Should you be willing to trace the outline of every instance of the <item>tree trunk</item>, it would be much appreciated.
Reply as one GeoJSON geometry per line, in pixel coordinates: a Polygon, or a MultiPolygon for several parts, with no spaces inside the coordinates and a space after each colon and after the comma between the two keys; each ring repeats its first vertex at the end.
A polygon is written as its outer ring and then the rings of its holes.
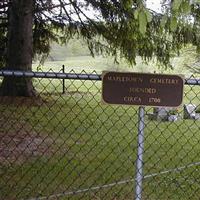
{"type": "MultiPolygon", "coordinates": [[[[7,60],[6,69],[10,70],[14,70],[29,71],[32,69],[33,45],[33,34],[32,30],[33,26],[33,10],[34,0],[12,0],[9,9],[9,18],[8,37],[8,41],[7,60]]],[[[36,93],[30,78],[20,77],[22,78],[12,77],[5,77],[2,83],[0,90],[0,94],[4,96],[35,96],[36,93]]]]}

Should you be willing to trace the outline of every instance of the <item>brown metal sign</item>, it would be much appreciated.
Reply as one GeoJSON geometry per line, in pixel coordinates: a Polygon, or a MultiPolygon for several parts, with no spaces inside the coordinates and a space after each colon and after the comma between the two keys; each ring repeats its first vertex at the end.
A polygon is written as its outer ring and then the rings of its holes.
{"type": "Polygon", "coordinates": [[[103,102],[110,104],[136,105],[152,106],[165,107],[177,107],[181,105],[183,97],[183,91],[184,81],[182,77],[177,75],[167,75],[153,74],[133,73],[111,72],[104,72],[102,79],[102,96],[103,102]]]}

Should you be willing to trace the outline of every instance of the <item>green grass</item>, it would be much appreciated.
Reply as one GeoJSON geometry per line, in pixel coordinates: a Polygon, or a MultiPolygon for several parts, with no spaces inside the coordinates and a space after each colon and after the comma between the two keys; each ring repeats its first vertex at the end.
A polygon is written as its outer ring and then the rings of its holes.
{"type": "MultiPolygon", "coordinates": [[[[66,81],[66,94],[61,94],[62,88],[59,80],[35,79],[34,83],[37,89],[42,95],[45,102],[39,106],[0,105],[1,116],[0,117],[1,127],[0,136],[12,135],[11,141],[7,140],[6,146],[13,150],[7,153],[6,162],[1,160],[0,171],[0,195],[4,200],[17,199],[28,199],[39,196],[43,197],[51,195],[104,185],[118,181],[134,178],[137,146],[137,107],[129,106],[113,106],[103,105],[100,100],[101,96],[100,92],[101,82],[81,81],[66,81]],[[28,143],[26,141],[26,148],[31,150],[22,152],[18,148],[20,137],[29,138],[28,143]]],[[[182,120],[175,122],[164,122],[150,121],[145,117],[146,128],[145,133],[144,175],[155,173],[187,165],[187,164],[200,161],[199,157],[200,149],[200,124],[198,121],[186,120],[182,120]]],[[[179,172],[172,172],[144,179],[143,195],[143,199],[198,199],[199,181],[200,179],[199,174],[200,166],[194,166],[179,172]]],[[[134,193],[134,183],[130,181],[129,183],[75,195],[61,196],[60,199],[133,199],[134,193]]],[[[186,86],[184,91],[188,94],[184,97],[184,102],[199,102],[198,95],[198,87],[190,87],[186,86]]],[[[150,113],[150,107],[145,110],[150,113]]]]}
{"type": "MultiPolygon", "coordinates": [[[[115,63],[113,57],[95,56],[94,58],[88,55],[84,55],[86,56],[71,56],[67,57],[63,60],[50,61],[46,61],[43,65],[38,67],[39,63],[37,62],[36,61],[33,65],[33,70],[38,70],[47,71],[51,70],[57,72],[61,70],[63,65],[65,65],[65,71],[68,72],[72,70],[73,70],[77,73],[79,73],[84,70],[88,73],[90,73],[94,71],[101,74],[101,72],[106,70],[115,71],[123,71],[138,72],[142,72],[149,73],[147,72],[155,73],[153,72],[162,73],[165,71],[165,73],[173,73],[173,71],[169,69],[167,70],[163,70],[163,68],[158,68],[157,64],[153,61],[148,64],[144,63],[138,56],[137,61],[137,65],[130,66],[125,60],[121,59],[120,58],[119,63],[115,63]]],[[[180,71],[180,69],[178,73],[182,73],[180,71]]]]}
{"type": "MultiPolygon", "coordinates": [[[[102,70],[107,70],[109,69],[116,70],[120,67],[118,65],[113,63],[111,58],[105,58],[101,56],[97,56],[94,58],[90,56],[79,56],[75,57],[69,57],[64,60],[60,61],[46,61],[43,66],[39,66],[42,71],[48,71],[51,69],[57,72],[61,70],[63,65],[65,65],[65,71],[68,72],[72,70],[73,70],[77,73],[79,73],[83,70],[87,71],[87,73],[90,73],[94,71],[95,71],[101,74],[102,70]]],[[[32,66],[36,70],[38,66],[38,63],[36,63],[32,66]]],[[[128,68],[128,66],[124,67],[127,68],[128,68]]]]}

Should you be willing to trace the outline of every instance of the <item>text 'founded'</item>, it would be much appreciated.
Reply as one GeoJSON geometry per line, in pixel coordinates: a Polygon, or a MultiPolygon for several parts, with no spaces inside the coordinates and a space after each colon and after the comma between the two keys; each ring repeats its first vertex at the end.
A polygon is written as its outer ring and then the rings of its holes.
{"type": "Polygon", "coordinates": [[[181,105],[183,97],[183,91],[184,81],[182,77],[177,75],[168,75],[152,74],[132,73],[110,72],[104,72],[102,79],[102,96],[103,102],[110,104],[138,105],[151,106],[173,107],[177,107],[181,105]]]}

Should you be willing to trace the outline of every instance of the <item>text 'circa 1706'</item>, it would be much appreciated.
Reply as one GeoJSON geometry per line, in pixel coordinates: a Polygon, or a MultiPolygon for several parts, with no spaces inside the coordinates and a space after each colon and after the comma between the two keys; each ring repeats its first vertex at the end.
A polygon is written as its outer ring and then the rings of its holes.
{"type": "Polygon", "coordinates": [[[181,105],[183,96],[183,91],[184,81],[182,77],[177,75],[169,75],[151,74],[133,73],[111,72],[104,72],[102,78],[102,99],[104,103],[113,104],[135,105],[154,106],[177,107],[181,105]]]}

